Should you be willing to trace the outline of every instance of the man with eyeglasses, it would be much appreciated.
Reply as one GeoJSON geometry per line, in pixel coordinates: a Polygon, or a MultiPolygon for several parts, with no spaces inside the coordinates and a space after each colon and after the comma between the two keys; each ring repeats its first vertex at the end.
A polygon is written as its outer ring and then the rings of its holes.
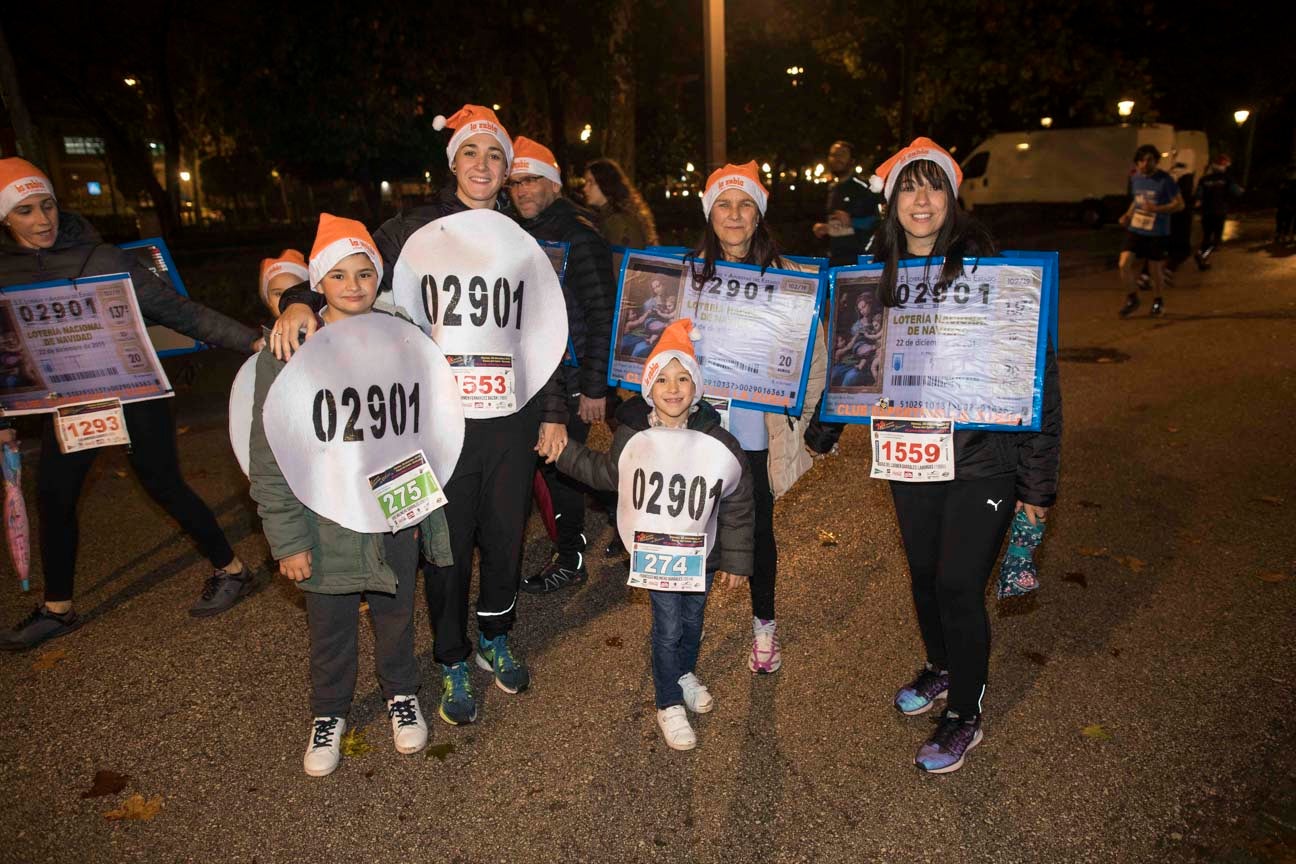
{"type": "MultiPolygon", "coordinates": [[[[523,136],[513,142],[514,155],[507,186],[521,226],[538,240],[570,244],[563,287],[567,307],[570,335],[579,366],[564,368],[569,405],[568,438],[584,443],[592,424],[605,420],[608,390],[606,377],[615,287],[612,277],[611,248],[596,228],[592,215],[562,195],[561,173],[551,150],[523,136]]],[[[558,533],[557,549],[547,566],[522,582],[522,589],[539,594],[550,593],[568,585],[578,585],[586,581],[584,524],[586,487],[559,473],[550,465],[542,469],[552,498],[558,533]]]]}

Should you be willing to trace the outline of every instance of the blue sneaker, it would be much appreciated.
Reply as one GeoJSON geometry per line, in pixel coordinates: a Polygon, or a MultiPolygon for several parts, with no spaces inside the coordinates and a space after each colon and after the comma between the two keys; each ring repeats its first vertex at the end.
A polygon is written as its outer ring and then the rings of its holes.
{"type": "Polygon", "coordinates": [[[956,712],[947,709],[939,719],[937,729],[919,749],[914,761],[918,768],[928,773],[939,774],[956,771],[963,765],[966,753],[979,744],[983,738],[980,715],[964,719],[956,712]]]}
{"type": "Polygon", "coordinates": [[[929,710],[937,699],[944,698],[947,694],[949,686],[949,672],[937,669],[928,663],[917,674],[913,680],[898,691],[894,700],[895,708],[907,716],[916,716],[929,710]]]}
{"type": "Polygon", "coordinates": [[[476,664],[481,668],[493,673],[496,685],[506,693],[513,694],[526,690],[529,685],[529,672],[526,666],[513,655],[507,641],[507,634],[502,634],[489,641],[479,632],[478,650],[476,656],[476,664]]]}
{"type": "Polygon", "coordinates": [[[442,666],[442,679],[443,689],[438,713],[445,722],[452,725],[470,724],[476,720],[477,710],[470,677],[470,670],[465,660],[454,664],[442,666]]]}

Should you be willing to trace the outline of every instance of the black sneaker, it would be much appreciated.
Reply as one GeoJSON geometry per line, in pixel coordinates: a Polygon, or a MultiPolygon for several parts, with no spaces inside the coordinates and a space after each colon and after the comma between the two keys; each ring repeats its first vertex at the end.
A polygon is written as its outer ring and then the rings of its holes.
{"type": "Polygon", "coordinates": [[[1121,307],[1118,313],[1121,318],[1126,318],[1139,308],[1141,304],[1137,294],[1132,292],[1127,295],[1126,303],[1121,307]]]}
{"type": "Polygon", "coordinates": [[[588,576],[581,552],[572,553],[555,553],[549,563],[537,574],[523,581],[521,585],[522,589],[532,594],[547,594],[570,585],[578,585],[584,583],[588,576]]]}
{"type": "Polygon", "coordinates": [[[242,572],[236,575],[231,575],[222,570],[217,570],[206,579],[199,599],[189,610],[189,614],[194,617],[210,617],[226,611],[252,592],[256,586],[255,579],[256,573],[246,563],[242,572]]]}
{"type": "Polygon", "coordinates": [[[1153,302],[1150,308],[1150,317],[1156,317],[1162,315],[1164,306],[1163,299],[1159,296],[1154,298],[1153,302]]]}
{"type": "Polygon", "coordinates": [[[614,530],[612,538],[606,546],[604,552],[608,557],[626,558],[629,554],[620,537],[619,533],[614,530]]]}
{"type": "Polygon", "coordinates": [[[62,614],[52,613],[42,603],[13,628],[0,634],[0,649],[11,651],[29,650],[47,641],[67,634],[78,628],[83,622],[74,609],[62,614]]]}

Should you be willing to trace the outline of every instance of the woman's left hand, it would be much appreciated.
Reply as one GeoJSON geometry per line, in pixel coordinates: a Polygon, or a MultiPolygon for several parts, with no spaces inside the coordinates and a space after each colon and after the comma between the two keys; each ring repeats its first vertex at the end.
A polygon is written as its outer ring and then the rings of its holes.
{"type": "Polygon", "coordinates": [[[1048,507],[1043,507],[1018,501],[1015,508],[1016,513],[1025,510],[1029,521],[1032,525],[1041,524],[1047,521],[1048,507]]]}
{"type": "Polygon", "coordinates": [[[557,460],[563,451],[567,443],[567,431],[565,425],[557,423],[541,423],[535,451],[545,458],[546,464],[551,464],[557,460]]]}

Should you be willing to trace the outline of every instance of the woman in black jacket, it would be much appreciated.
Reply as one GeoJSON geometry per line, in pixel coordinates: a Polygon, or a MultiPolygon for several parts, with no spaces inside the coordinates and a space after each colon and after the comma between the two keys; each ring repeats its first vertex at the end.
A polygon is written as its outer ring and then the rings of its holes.
{"type": "MultiPolygon", "coordinates": [[[[920,747],[914,763],[925,772],[944,773],[961,768],[965,753],[981,741],[982,700],[988,675],[990,633],[984,598],[986,584],[1015,511],[1024,510],[1033,524],[1045,520],[1056,494],[1062,421],[1060,392],[1053,346],[1047,346],[1042,415],[1039,432],[956,431],[954,437],[955,480],[936,482],[890,482],[894,504],[910,570],[915,610],[928,658],[914,679],[896,692],[895,707],[908,716],[926,713],[937,699],[948,696],[946,708],[933,735],[920,747]]],[[[895,306],[898,263],[902,258],[923,258],[941,273],[931,281],[952,285],[963,272],[963,259],[994,255],[997,250],[988,231],[959,208],[956,195],[962,172],[949,154],[929,139],[919,138],[879,167],[870,183],[886,193],[887,213],[874,242],[874,260],[884,265],[878,293],[885,306],[895,306]]],[[[806,444],[820,453],[830,451],[842,427],[817,422],[806,433],[806,444]]]]}
{"type": "MultiPolygon", "coordinates": [[[[259,335],[250,328],[180,295],[122,250],[103,241],[91,225],[74,213],[60,212],[49,179],[32,164],[13,158],[0,160],[0,216],[6,231],[0,233],[0,287],[129,272],[143,317],[202,341],[245,353],[253,351],[259,335]]],[[[132,402],[122,407],[131,441],[129,460],[142,486],[190,534],[214,569],[190,615],[209,616],[224,611],[250,593],[254,577],[234,553],[210,510],[183,480],[177,460],[174,422],[165,399],[132,402]]],[[[78,535],[76,508],[81,488],[97,450],[60,453],[51,416],[44,424],[37,482],[41,554],[44,576],[44,602],[11,630],[0,632],[0,649],[23,650],[72,631],[82,623],[72,604],[78,535]]],[[[2,434],[12,441],[12,429],[2,434]]]]}

